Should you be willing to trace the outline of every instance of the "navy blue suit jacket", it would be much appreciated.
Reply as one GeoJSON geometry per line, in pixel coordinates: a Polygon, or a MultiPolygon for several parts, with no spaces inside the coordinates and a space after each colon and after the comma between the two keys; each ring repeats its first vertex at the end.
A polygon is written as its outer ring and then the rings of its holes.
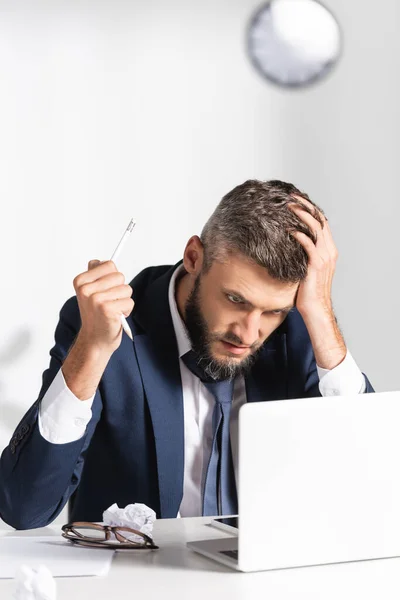
{"type": "MultiPolygon", "coordinates": [[[[18,530],[48,525],[70,499],[70,520],[100,521],[104,510],[116,501],[121,506],[136,502],[145,503],[156,511],[158,518],[176,517],[183,495],[184,449],[183,401],[178,352],[168,301],[168,288],[175,266],[150,267],[141,272],[133,281],[135,308],[128,320],[134,336],[134,341],[123,335],[121,344],[111,357],[97,390],[92,409],[93,416],[83,437],[77,441],[59,445],[47,442],[40,434],[38,427],[38,413],[40,402],[60,368],[80,328],[80,317],[76,297],[69,299],[61,310],[49,367],[43,374],[43,382],[39,397],[20,422],[0,460],[0,517],[18,530]]],[[[309,336],[301,316],[295,309],[264,345],[250,375],[245,378],[248,402],[319,396],[318,375],[309,336]]],[[[374,391],[367,380],[367,391],[374,391]]]]}

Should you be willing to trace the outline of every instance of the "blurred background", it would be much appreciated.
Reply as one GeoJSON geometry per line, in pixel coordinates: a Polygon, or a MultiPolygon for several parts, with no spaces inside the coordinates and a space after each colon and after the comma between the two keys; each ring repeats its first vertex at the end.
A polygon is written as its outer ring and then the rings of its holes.
{"type": "Polygon", "coordinates": [[[109,258],[132,215],[138,223],[118,265],[129,280],[145,266],[178,262],[188,237],[199,232],[223,194],[248,178],[288,180],[303,190],[327,212],[340,254],[334,289],[335,311],[351,352],[378,390],[400,389],[397,344],[400,335],[397,276],[399,207],[397,177],[400,91],[399,82],[400,41],[398,35],[400,4],[395,0],[383,0],[378,4],[368,0],[330,0],[325,3],[339,22],[343,45],[338,63],[323,79],[304,87],[281,87],[262,77],[250,59],[247,40],[250,22],[261,3],[253,0],[193,0],[24,1],[0,1],[0,247],[1,251],[0,372],[0,450],[5,446],[22,415],[37,397],[61,306],[73,293],[72,278],[86,269],[89,258],[109,258]]]}

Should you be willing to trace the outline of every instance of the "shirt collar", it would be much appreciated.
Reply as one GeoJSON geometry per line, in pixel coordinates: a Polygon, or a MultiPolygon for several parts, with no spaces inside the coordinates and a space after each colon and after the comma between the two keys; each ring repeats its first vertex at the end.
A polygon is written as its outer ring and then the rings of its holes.
{"type": "Polygon", "coordinates": [[[175,270],[171,278],[168,291],[169,305],[178,348],[179,356],[181,358],[185,354],[191,350],[191,344],[186,327],[179,313],[176,301],[175,292],[175,288],[177,277],[184,271],[184,267],[181,263],[175,270]]]}

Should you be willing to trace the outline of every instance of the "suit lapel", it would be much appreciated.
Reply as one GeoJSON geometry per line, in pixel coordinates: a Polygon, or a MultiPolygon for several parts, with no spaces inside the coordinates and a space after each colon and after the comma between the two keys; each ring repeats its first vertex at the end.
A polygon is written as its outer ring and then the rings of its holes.
{"type": "Polygon", "coordinates": [[[259,402],[269,400],[280,400],[288,398],[288,372],[286,342],[286,324],[285,321],[264,345],[256,362],[252,368],[250,373],[246,376],[246,393],[248,402],[259,402]]]}
{"type": "Polygon", "coordinates": [[[168,301],[168,288],[175,266],[149,285],[139,303],[133,319],[142,327],[142,333],[134,334],[134,346],[152,421],[156,449],[161,513],[161,517],[176,517],[183,493],[184,457],[184,431],[183,398],[178,349],[168,301]]]}

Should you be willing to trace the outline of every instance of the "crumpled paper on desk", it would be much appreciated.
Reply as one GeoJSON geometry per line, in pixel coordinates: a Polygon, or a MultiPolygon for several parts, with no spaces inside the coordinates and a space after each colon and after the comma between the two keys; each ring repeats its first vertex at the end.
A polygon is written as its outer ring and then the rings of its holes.
{"type": "Polygon", "coordinates": [[[22,565],[17,572],[15,577],[16,583],[16,588],[14,594],[14,600],[56,600],[56,583],[50,571],[46,566],[40,565],[36,570],[26,565],[22,565]]]}
{"type": "MultiPolygon", "coordinates": [[[[153,525],[156,518],[156,513],[146,505],[140,503],[130,504],[123,508],[119,508],[116,503],[103,512],[103,523],[106,525],[128,527],[139,531],[147,535],[151,538],[153,537],[153,525]]],[[[129,534],[125,532],[122,534],[129,539],[142,544],[143,538],[134,534],[129,534]]]]}

